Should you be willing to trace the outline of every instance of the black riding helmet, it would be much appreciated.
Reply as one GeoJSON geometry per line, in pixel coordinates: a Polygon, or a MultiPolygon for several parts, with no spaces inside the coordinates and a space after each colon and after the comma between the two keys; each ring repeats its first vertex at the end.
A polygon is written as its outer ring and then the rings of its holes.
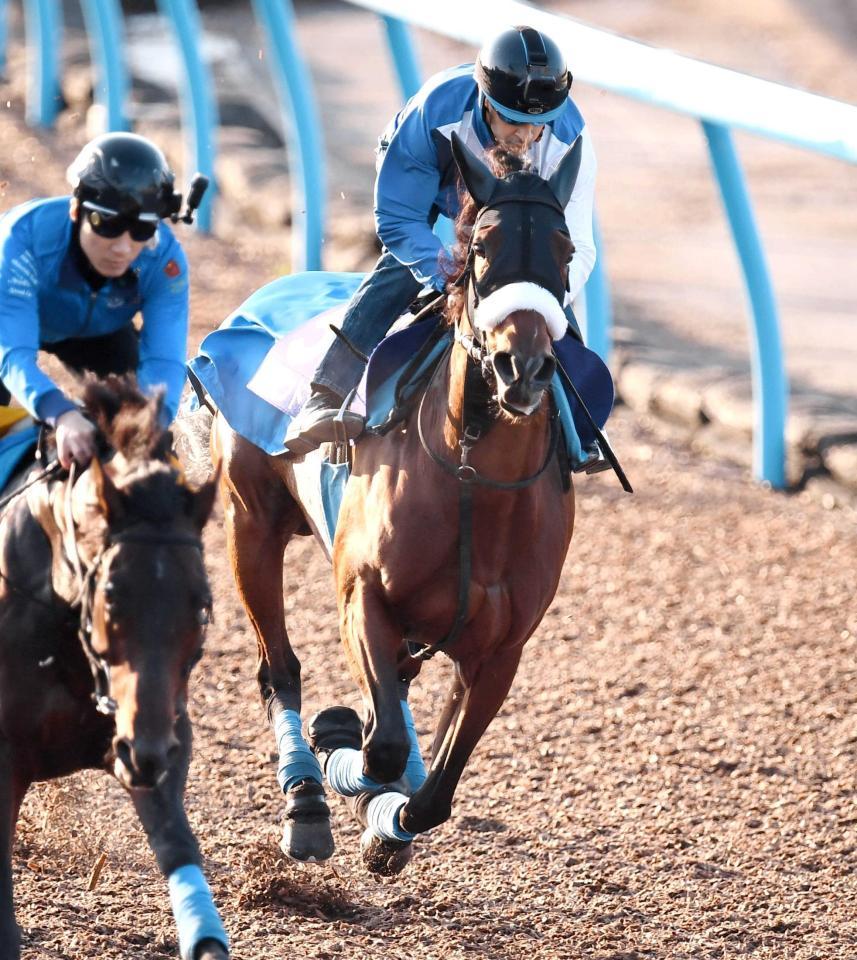
{"type": "Polygon", "coordinates": [[[531,27],[519,26],[505,30],[486,43],[480,51],[475,65],[474,76],[480,89],[489,102],[508,120],[520,123],[544,123],[556,118],[564,108],[572,80],[565,58],[557,45],[546,35],[531,27]]]}
{"type": "Polygon", "coordinates": [[[104,213],[145,220],[163,219],[178,213],[181,206],[181,195],[174,191],[174,175],[161,151],[145,137],[129,133],[107,133],[96,138],[86,145],[68,168],[67,177],[75,196],[85,208],[97,208],[104,213]]]}

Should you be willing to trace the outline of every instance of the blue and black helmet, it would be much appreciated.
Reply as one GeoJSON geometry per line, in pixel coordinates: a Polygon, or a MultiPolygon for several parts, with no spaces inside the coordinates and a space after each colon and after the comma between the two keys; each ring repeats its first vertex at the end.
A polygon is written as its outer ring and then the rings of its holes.
{"type": "Polygon", "coordinates": [[[163,153],[145,137],[129,133],[107,133],[96,138],[87,144],[68,168],[67,175],[75,196],[83,206],[98,208],[104,212],[148,220],[167,218],[178,212],[181,205],[181,195],[174,191],[174,175],[163,153]]]}
{"type": "Polygon", "coordinates": [[[505,30],[486,42],[480,51],[475,65],[474,76],[481,91],[489,103],[506,119],[515,123],[545,124],[560,115],[565,105],[572,81],[564,56],[555,42],[538,30],[527,26],[518,26],[505,30]]]}

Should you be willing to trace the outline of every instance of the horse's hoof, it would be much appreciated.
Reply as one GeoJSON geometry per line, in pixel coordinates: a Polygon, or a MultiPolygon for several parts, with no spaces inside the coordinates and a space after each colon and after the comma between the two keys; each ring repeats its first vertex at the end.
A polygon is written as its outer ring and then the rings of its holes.
{"type": "Polygon", "coordinates": [[[394,876],[400,873],[412,859],[414,851],[412,841],[382,840],[370,830],[366,829],[361,837],[361,849],[363,862],[370,873],[379,876],[394,876]]]}
{"type": "Polygon", "coordinates": [[[330,825],[330,812],[325,800],[324,788],[318,781],[310,779],[301,781],[287,791],[283,836],[279,847],[291,859],[301,862],[319,862],[329,859],[334,851],[334,842],[330,825]]]}
{"type": "Polygon", "coordinates": [[[229,960],[229,953],[219,941],[210,938],[202,941],[197,945],[193,955],[195,960],[229,960]]]}
{"type": "Polygon", "coordinates": [[[341,706],[334,706],[320,711],[310,718],[307,725],[307,740],[312,751],[318,757],[323,769],[330,752],[342,748],[362,749],[362,724],[358,715],[353,709],[341,706]]]}

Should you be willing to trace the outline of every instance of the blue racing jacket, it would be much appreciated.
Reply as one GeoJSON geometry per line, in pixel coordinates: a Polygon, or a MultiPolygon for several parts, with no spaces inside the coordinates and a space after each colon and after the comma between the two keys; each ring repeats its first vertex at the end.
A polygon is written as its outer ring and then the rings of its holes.
{"type": "MultiPolygon", "coordinates": [[[[451,150],[450,136],[454,130],[478,157],[495,142],[483,116],[480,92],[473,75],[473,63],[449,69],[431,77],[390,123],[379,140],[375,202],[376,231],[384,246],[422,282],[443,289],[442,245],[431,229],[439,212],[453,220],[459,211],[457,169],[451,150]]],[[[581,289],[595,263],[595,249],[592,234],[592,211],[595,177],[595,157],[582,116],[570,97],[562,114],[548,125],[526,155],[536,173],[547,179],[579,135],[583,146],[580,173],[565,214],[576,250],[570,273],[571,297],[581,289]]]]}
{"type": "Polygon", "coordinates": [[[137,376],[143,390],[165,386],[164,411],[171,421],[176,414],[184,382],[188,323],[188,269],[184,252],[169,228],[162,222],[155,237],[144,248],[123,277],[109,280],[97,292],[81,276],[69,247],[73,224],[69,215],[69,197],[35,200],[15,207],[0,219],[0,380],[34,417],[44,420],[52,419],[75,406],[36,364],[39,345],[75,338],[96,337],[112,333],[129,324],[138,312],[142,312],[137,376]]]}

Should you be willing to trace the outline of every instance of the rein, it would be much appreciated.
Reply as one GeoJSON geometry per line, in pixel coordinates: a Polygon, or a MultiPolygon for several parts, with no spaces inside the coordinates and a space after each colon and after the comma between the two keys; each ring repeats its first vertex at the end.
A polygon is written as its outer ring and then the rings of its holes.
{"type": "Polygon", "coordinates": [[[38,483],[46,480],[63,469],[59,461],[55,461],[8,495],[0,499],[0,510],[4,509],[20,495],[30,488],[38,483]]]}

